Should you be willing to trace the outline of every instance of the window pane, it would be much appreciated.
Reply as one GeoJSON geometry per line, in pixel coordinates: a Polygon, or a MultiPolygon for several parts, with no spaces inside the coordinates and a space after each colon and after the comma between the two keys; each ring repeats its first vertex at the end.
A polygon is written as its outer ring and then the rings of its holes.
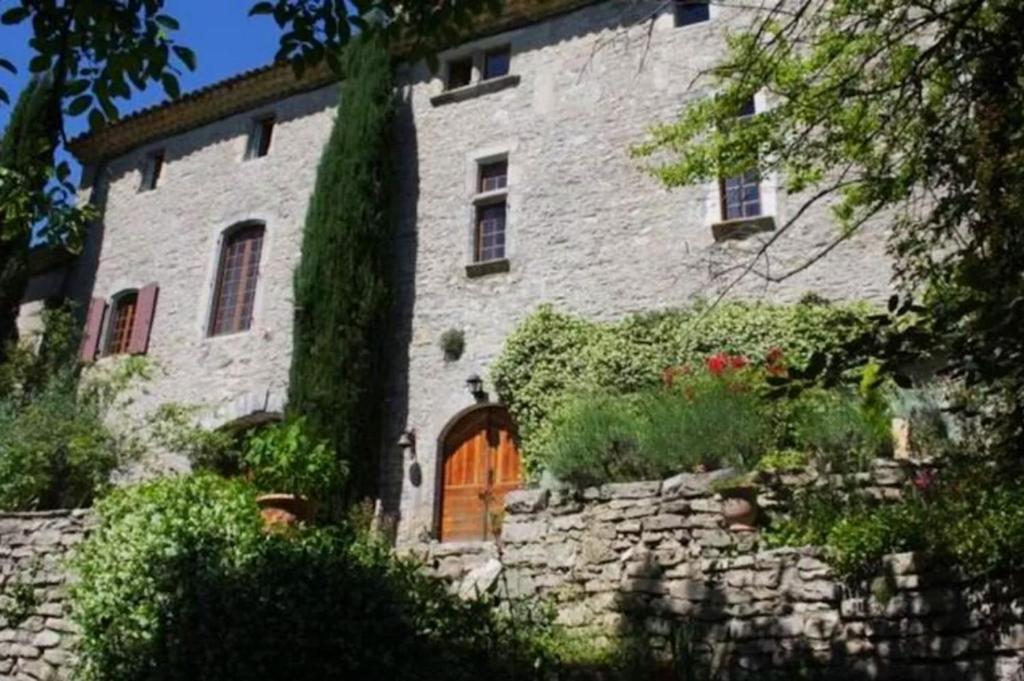
{"type": "Polygon", "coordinates": [[[676,26],[684,26],[709,21],[710,17],[709,3],[703,2],[692,2],[689,0],[676,0],[675,7],[675,12],[676,26]]]}
{"type": "Polygon", "coordinates": [[[164,153],[162,150],[150,154],[147,158],[143,172],[143,176],[141,190],[151,190],[156,188],[162,171],[162,166],[164,162],[164,153]]]}
{"type": "Polygon", "coordinates": [[[485,206],[478,209],[475,261],[480,262],[505,258],[505,235],[506,203],[502,203],[485,206]]]}
{"type": "Polygon", "coordinates": [[[448,89],[452,89],[464,86],[469,85],[472,79],[472,58],[466,58],[449,62],[448,69],[448,78],[447,85],[448,89]]]}
{"type": "Polygon", "coordinates": [[[217,335],[248,330],[251,325],[258,274],[258,267],[262,248],[263,230],[262,226],[244,228],[235,232],[225,241],[218,280],[214,308],[210,330],[210,335],[217,335]]]}
{"type": "Polygon", "coordinates": [[[133,293],[123,295],[116,300],[110,325],[107,346],[107,354],[121,354],[127,352],[134,324],[137,304],[137,294],[133,293]]]}
{"type": "Polygon", "coordinates": [[[485,54],[483,79],[485,80],[504,76],[508,74],[510,67],[510,47],[504,47],[502,48],[490,51],[485,54]]]}
{"type": "Polygon", "coordinates": [[[507,161],[502,161],[480,165],[480,179],[478,191],[483,192],[498,190],[507,187],[507,161]]]}
{"type": "Polygon", "coordinates": [[[275,121],[274,116],[269,116],[254,121],[250,132],[250,136],[247,151],[247,158],[256,158],[265,156],[269,153],[275,121]]]}
{"type": "Polygon", "coordinates": [[[761,216],[760,191],[759,184],[760,180],[758,172],[755,170],[746,172],[742,175],[723,179],[721,184],[722,188],[722,205],[723,219],[727,220],[761,216]]]}

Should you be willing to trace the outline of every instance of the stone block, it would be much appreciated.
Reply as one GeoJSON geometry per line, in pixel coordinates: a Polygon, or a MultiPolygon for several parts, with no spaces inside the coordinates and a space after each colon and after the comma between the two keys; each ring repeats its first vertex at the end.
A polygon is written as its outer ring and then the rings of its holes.
{"type": "Polygon", "coordinates": [[[502,532],[502,540],[506,543],[510,544],[534,542],[541,540],[547,533],[549,529],[548,524],[544,521],[533,521],[531,522],[517,522],[513,523],[507,522],[503,525],[502,532]]]}
{"type": "Polygon", "coordinates": [[[547,507],[550,491],[546,489],[525,489],[509,491],[505,498],[505,509],[507,514],[525,514],[536,513],[543,510],[547,507]]]}
{"type": "Polygon", "coordinates": [[[684,519],[682,515],[668,514],[661,514],[646,518],[643,522],[643,529],[646,531],[661,531],[677,529],[682,529],[684,519]]]}
{"type": "Polygon", "coordinates": [[[603,485],[600,489],[600,499],[639,499],[655,497],[659,494],[662,485],[661,481],[641,481],[639,482],[611,483],[603,485]]]}
{"type": "Polygon", "coordinates": [[[661,490],[662,496],[667,499],[703,497],[712,495],[711,485],[717,480],[732,476],[736,472],[731,469],[723,469],[707,473],[681,473],[664,481],[661,490]]]}

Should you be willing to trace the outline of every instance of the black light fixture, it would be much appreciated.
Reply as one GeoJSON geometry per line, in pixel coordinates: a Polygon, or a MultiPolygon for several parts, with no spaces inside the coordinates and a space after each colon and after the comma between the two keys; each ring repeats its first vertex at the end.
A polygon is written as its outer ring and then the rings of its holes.
{"type": "Polygon", "coordinates": [[[482,399],[487,396],[483,388],[483,379],[477,374],[473,372],[466,380],[466,386],[470,393],[478,400],[482,399]]]}
{"type": "Polygon", "coordinates": [[[414,428],[402,432],[397,442],[398,446],[412,459],[416,459],[416,436],[414,428]]]}

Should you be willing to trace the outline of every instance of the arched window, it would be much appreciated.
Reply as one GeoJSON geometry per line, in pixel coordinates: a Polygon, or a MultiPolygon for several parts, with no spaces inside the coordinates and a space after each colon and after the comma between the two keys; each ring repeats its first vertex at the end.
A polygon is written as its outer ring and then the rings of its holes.
{"type": "Polygon", "coordinates": [[[227,233],[223,241],[209,328],[209,335],[213,336],[247,331],[251,327],[263,240],[264,228],[263,224],[245,224],[227,233]]]}
{"type": "Polygon", "coordinates": [[[107,355],[123,354],[129,352],[133,331],[136,323],[138,304],[138,291],[130,290],[121,293],[114,297],[112,305],[104,352],[107,355]]]}

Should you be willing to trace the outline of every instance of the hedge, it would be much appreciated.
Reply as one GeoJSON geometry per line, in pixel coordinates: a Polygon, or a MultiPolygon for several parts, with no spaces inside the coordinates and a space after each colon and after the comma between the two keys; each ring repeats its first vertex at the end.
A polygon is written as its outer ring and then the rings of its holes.
{"type": "Polygon", "coordinates": [[[645,390],[657,386],[666,367],[700,363],[718,351],[758,358],[779,347],[788,366],[803,367],[815,352],[833,352],[868,329],[873,308],[865,303],[830,304],[812,299],[792,305],[740,302],[726,302],[713,307],[702,303],[685,309],[635,315],[614,323],[592,322],[542,305],[511,334],[491,373],[499,398],[507,405],[516,420],[525,468],[534,477],[540,472],[548,419],[574,394],[593,392],[621,394],[645,390]]]}

